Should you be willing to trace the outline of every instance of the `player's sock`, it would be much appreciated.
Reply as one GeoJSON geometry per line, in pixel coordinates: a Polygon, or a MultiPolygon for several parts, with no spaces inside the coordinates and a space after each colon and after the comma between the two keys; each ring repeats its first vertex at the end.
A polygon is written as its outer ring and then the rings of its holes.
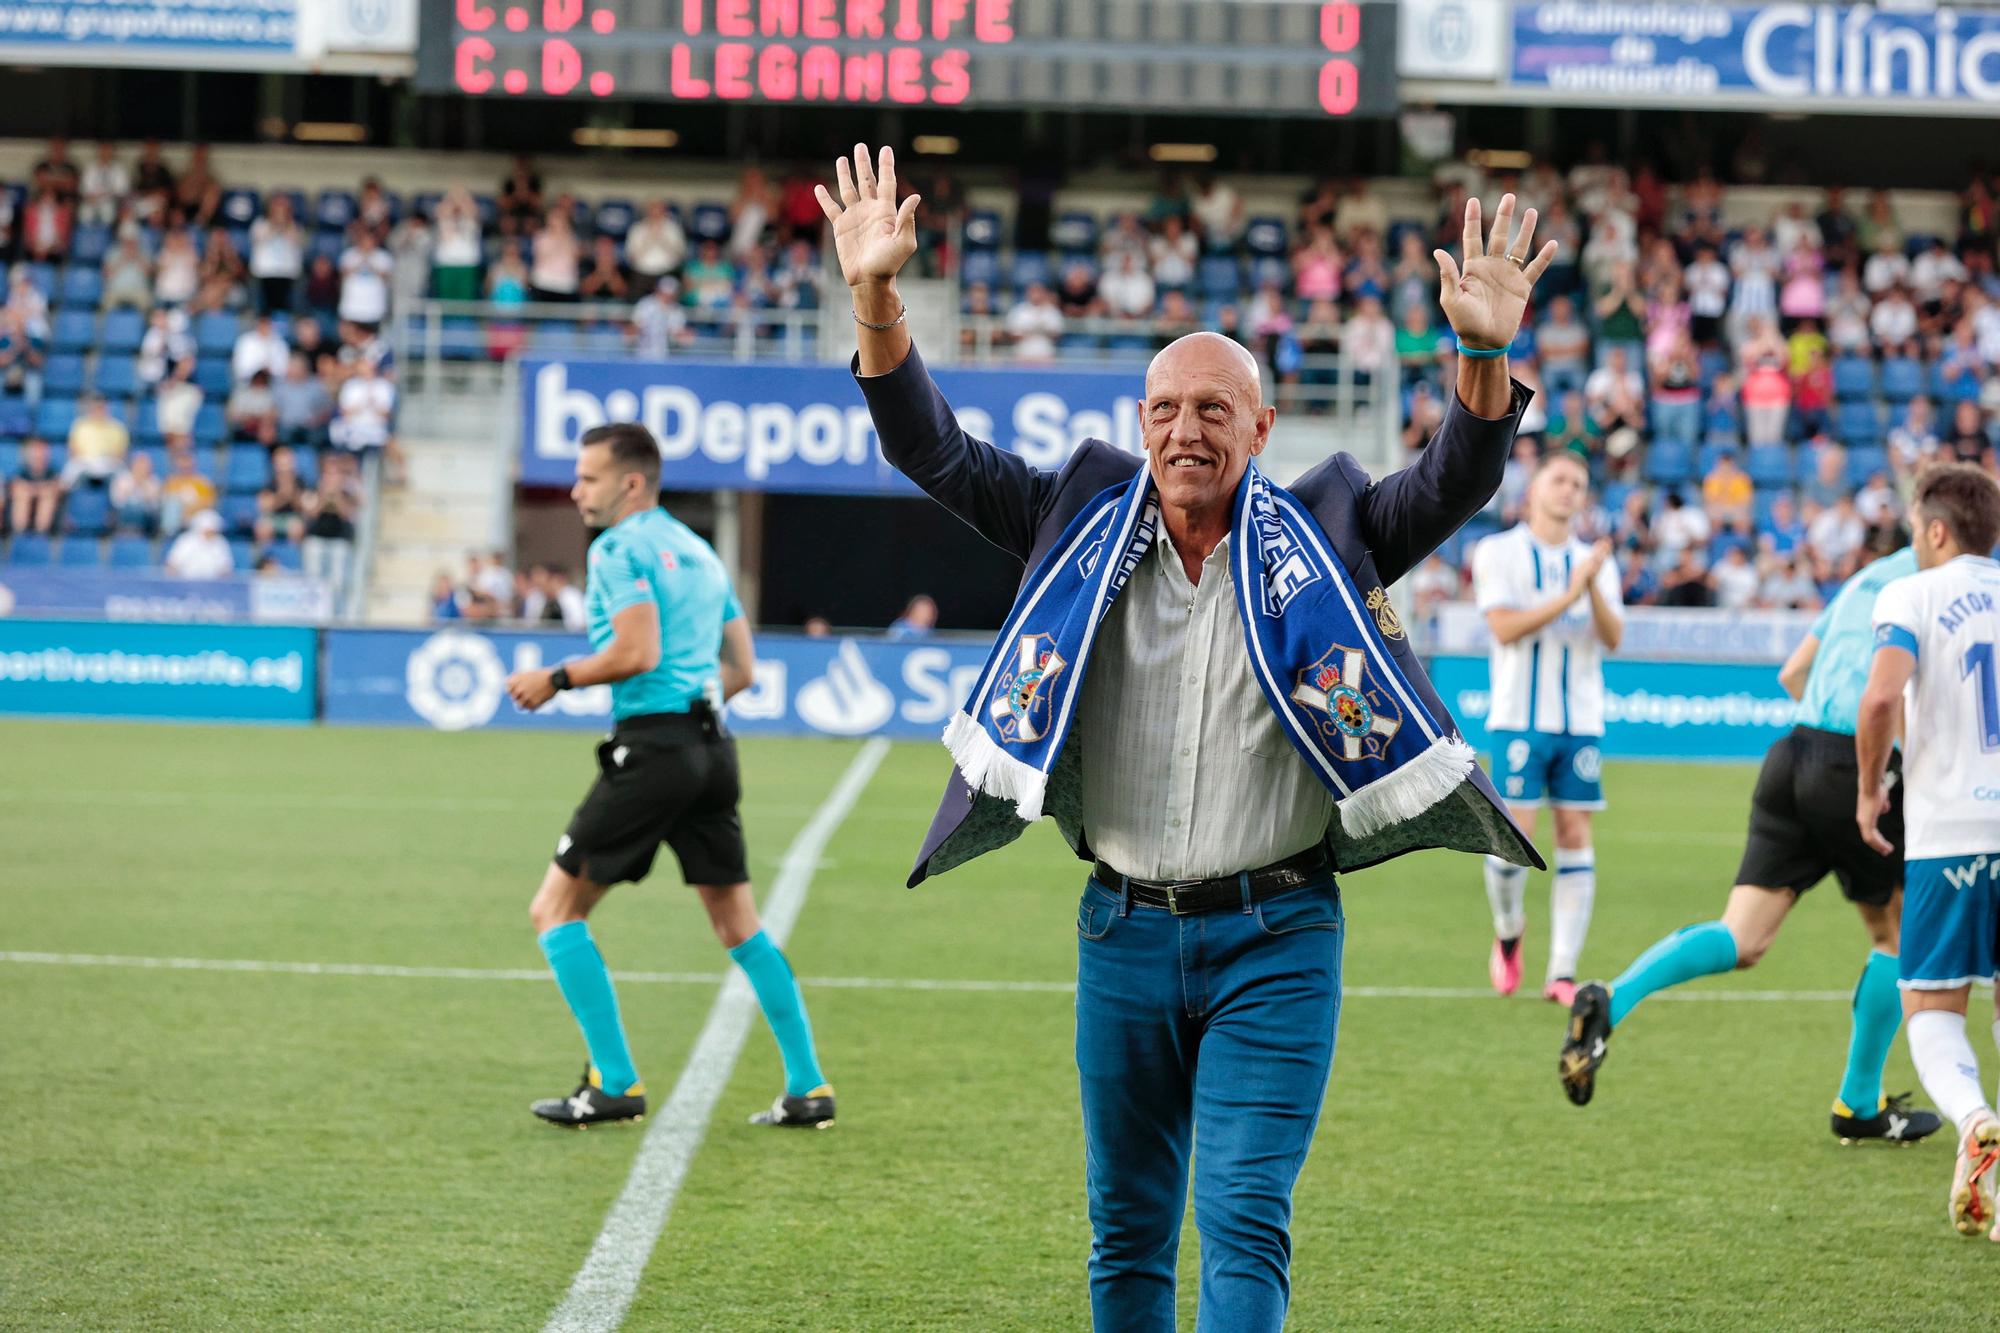
{"type": "Polygon", "coordinates": [[[629,1050],[613,985],[604,961],[585,922],[573,921],[549,929],[538,940],[564,997],[580,1027],[604,1092],[625,1096],[639,1081],[629,1050]]]}
{"type": "Polygon", "coordinates": [[[1991,1115],[1980,1084],[1977,1059],[1965,1032],[1965,1016],[1945,1010],[1922,1010],[1909,1018],[1906,1025],[1911,1055],[1923,1087],[1939,1110],[1963,1134],[1982,1117],[1991,1115]]]}
{"type": "Polygon", "coordinates": [[[1496,938],[1505,941],[1519,940],[1525,929],[1525,892],[1528,870],[1489,854],[1484,861],[1484,876],[1487,894],[1492,912],[1496,938]]]}
{"type": "Polygon", "coordinates": [[[1900,994],[1897,985],[1899,965],[1897,957],[1877,949],[1870,953],[1856,987],[1852,1004],[1852,1026],[1846,1068],[1839,1092],[1840,1101],[1857,1117],[1875,1116],[1881,1102],[1881,1074],[1902,1016],[1900,994]]]}
{"type": "Polygon", "coordinates": [[[791,1096],[805,1096],[825,1083],[817,1057],[810,1024],[800,989],[782,950],[761,929],[757,934],[729,951],[732,958],[746,973],[779,1046],[786,1072],[786,1093],[791,1096]]]}
{"type": "Polygon", "coordinates": [[[1557,848],[1555,855],[1555,871],[1551,886],[1550,951],[1547,978],[1552,981],[1561,978],[1574,978],[1592,914],[1595,892],[1594,854],[1591,848],[1573,849],[1557,848]]]}
{"type": "Polygon", "coordinates": [[[1698,977],[1727,972],[1737,966],[1738,954],[1735,939],[1723,922],[1713,921],[1687,926],[1654,943],[1611,983],[1610,1022],[1615,1027],[1642,999],[1659,990],[1678,985],[1698,977]]]}

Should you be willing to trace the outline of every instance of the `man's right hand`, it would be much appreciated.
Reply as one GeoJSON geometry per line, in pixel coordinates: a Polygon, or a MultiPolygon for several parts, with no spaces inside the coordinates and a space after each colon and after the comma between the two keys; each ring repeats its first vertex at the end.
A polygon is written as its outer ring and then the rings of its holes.
{"type": "Polygon", "coordinates": [[[1587,596],[1598,574],[1611,554],[1612,546],[1610,538],[1600,538],[1592,547],[1590,553],[1573,571],[1568,593],[1574,599],[1587,596]]]}
{"type": "Polygon", "coordinates": [[[837,256],[845,279],[851,289],[887,288],[916,249],[914,218],[920,199],[914,194],[898,206],[894,151],[886,146],[879,151],[879,165],[872,165],[866,145],[856,144],[852,156],[852,167],[846,157],[837,161],[838,204],[824,185],[816,187],[816,197],[832,225],[837,256]]]}

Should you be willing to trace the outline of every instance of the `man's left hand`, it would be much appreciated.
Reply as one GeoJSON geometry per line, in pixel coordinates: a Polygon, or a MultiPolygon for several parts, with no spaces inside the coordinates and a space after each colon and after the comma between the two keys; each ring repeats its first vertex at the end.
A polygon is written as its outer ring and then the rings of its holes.
{"type": "Polygon", "coordinates": [[[1523,216],[1519,233],[1509,237],[1516,201],[1512,193],[1503,195],[1495,214],[1490,248],[1483,231],[1481,207],[1476,197],[1466,200],[1463,237],[1464,260],[1462,265],[1443,249],[1433,251],[1441,276],[1440,303],[1458,341],[1471,348],[1488,349],[1510,346],[1519,329],[1533,285],[1547,269],[1559,247],[1551,240],[1529,259],[1538,212],[1530,207],[1523,216]]]}
{"type": "Polygon", "coordinates": [[[1885,786],[1878,785],[1872,789],[1863,788],[1857,796],[1856,822],[1864,842],[1882,856],[1893,855],[1894,847],[1879,831],[1879,819],[1887,812],[1890,802],[1889,793],[1885,786]]]}
{"type": "Polygon", "coordinates": [[[549,702],[557,692],[552,681],[553,669],[533,669],[514,672],[507,679],[505,685],[508,694],[515,704],[524,710],[533,711],[549,702]]]}

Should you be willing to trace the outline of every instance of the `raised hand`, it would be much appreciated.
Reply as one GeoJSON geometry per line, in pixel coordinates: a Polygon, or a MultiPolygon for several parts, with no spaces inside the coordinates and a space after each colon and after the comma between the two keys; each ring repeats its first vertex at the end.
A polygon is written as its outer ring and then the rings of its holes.
{"type": "Polygon", "coordinates": [[[1530,259],[1529,254],[1538,214],[1532,207],[1525,212],[1518,234],[1509,235],[1516,201],[1513,194],[1504,194],[1495,212],[1490,251],[1482,227],[1481,207],[1477,198],[1468,198],[1464,214],[1463,267],[1445,250],[1433,250],[1441,274],[1440,303],[1459,343],[1484,350],[1510,345],[1519,329],[1533,285],[1547,269],[1559,247],[1552,240],[1530,259]]]}
{"type": "Polygon", "coordinates": [[[818,201],[832,225],[835,248],[845,280],[851,288],[889,284],[916,249],[914,218],[920,199],[914,194],[898,206],[894,151],[886,146],[879,151],[879,165],[872,165],[866,145],[855,144],[851,168],[848,158],[837,159],[838,204],[823,184],[815,188],[818,201]]]}

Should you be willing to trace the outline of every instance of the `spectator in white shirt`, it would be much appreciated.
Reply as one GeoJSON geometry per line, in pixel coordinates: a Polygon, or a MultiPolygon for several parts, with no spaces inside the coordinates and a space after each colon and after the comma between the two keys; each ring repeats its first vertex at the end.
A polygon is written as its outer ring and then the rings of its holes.
{"type": "Polygon", "coordinates": [[[1716,595],[1716,606],[1726,610],[1741,610],[1750,608],[1756,601],[1760,583],[1760,575],[1742,545],[1731,545],[1710,572],[1709,582],[1716,595]]]}
{"type": "Polygon", "coordinates": [[[223,536],[221,518],[211,509],[205,509],[195,515],[186,530],[173,540],[165,559],[165,571],[172,577],[193,580],[212,580],[228,578],[234,573],[234,560],[228,543],[223,536]]]}
{"type": "Polygon", "coordinates": [[[1801,200],[1792,200],[1774,219],[1772,229],[1774,245],[1780,255],[1790,255],[1796,248],[1803,239],[1812,250],[1823,248],[1823,237],[1818,223],[1806,211],[1806,204],[1801,200]]]}
{"type": "Polygon", "coordinates": [[[1232,187],[1212,174],[1204,173],[1197,181],[1190,208],[1207,246],[1213,250],[1225,250],[1232,247],[1241,231],[1243,210],[1241,198],[1232,187]]]}
{"type": "Polygon", "coordinates": [[[1128,211],[1119,213],[1113,220],[1100,242],[1100,257],[1106,271],[1115,266],[1120,256],[1125,253],[1136,253],[1143,262],[1148,258],[1149,238],[1137,214],[1128,211]]]}
{"type": "Polygon", "coordinates": [[[206,396],[200,386],[192,381],[193,361],[182,361],[172,368],[158,389],[156,399],[156,418],[159,430],[171,448],[191,443],[196,420],[206,396]]]}
{"type": "Polygon", "coordinates": [[[381,374],[377,362],[370,358],[362,362],[359,370],[342,385],[336,398],[336,414],[329,428],[330,440],[336,446],[357,454],[391,444],[391,426],[395,405],[395,389],[393,383],[381,374]]]}
{"type": "Polygon", "coordinates": [[[1617,404],[1641,400],[1644,393],[1643,379],[1630,365],[1626,347],[1614,345],[1609,349],[1605,364],[1592,371],[1585,382],[1584,392],[1587,403],[1594,414],[1604,416],[1617,404]]]}
{"type": "Polygon", "coordinates": [[[412,212],[393,228],[389,235],[389,252],[393,260],[392,297],[396,308],[406,308],[424,298],[429,291],[437,236],[422,213],[412,212]]]}
{"type": "Polygon", "coordinates": [[[1045,283],[1031,283],[1025,295],[1007,314],[1005,328],[1013,343],[1015,359],[1028,362],[1049,362],[1055,359],[1057,339],[1062,332],[1064,321],[1053,292],[1045,283]]]}
{"type": "Polygon", "coordinates": [[[289,195],[273,194],[266,203],[264,216],[257,219],[250,228],[249,271],[257,286],[258,308],[262,311],[288,311],[292,308],[297,285],[304,268],[305,237],[293,213],[289,195]]]}
{"type": "Polygon", "coordinates": [[[1665,500],[1665,508],[1652,527],[1662,569],[1677,562],[1682,551],[1689,548],[1704,548],[1712,533],[1710,521],[1706,513],[1698,506],[1685,504],[1678,492],[1669,491],[1665,500]]]}
{"type": "Polygon", "coordinates": [[[1144,318],[1152,313],[1156,296],[1154,280],[1142,266],[1142,256],[1128,249],[1120,254],[1113,268],[1100,280],[1098,292],[1114,317],[1129,319],[1144,318]]]}
{"type": "Polygon", "coordinates": [[[357,234],[355,244],[344,252],[340,259],[341,285],[337,311],[339,320],[372,329],[384,320],[388,312],[390,290],[389,281],[394,265],[392,257],[379,246],[373,233],[364,229],[357,234]]]}
{"type": "Polygon", "coordinates": [[[175,227],[165,233],[155,265],[154,286],[155,299],[159,304],[179,306],[191,301],[199,286],[199,256],[185,227],[175,227]]]}
{"type": "Polygon", "coordinates": [[[94,161],[83,170],[81,181],[81,205],[78,216],[80,223],[109,226],[116,219],[120,205],[131,190],[130,170],[116,158],[116,145],[109,140],[98,143],[94,161]]]}
{"type": "Polygon", "coordinates": [[[1861,521],[1871,529],[1894,525],[1901,507],[1901,501],[1885,473],[1878,471],[1870,475],[1862,488],[1855,496],[1855,510],[1861,521]]]}
{"type": "Polygon", "coordinates": [[[632,311],[632,336],[635,354],[643,360],[664,360],[669,356],[672,343],[685,336],[687,321],[680,301],[678,281],[669,275],[661,275],[653,289],[639,299],[632,311]]]}
{"type": "Polygon", "coordinates": [[[567,209],[560,201],[551,209],[543,226],[533,239],[530,281],[535,301],[566,302],[576,300],[580,281],[581,246],[570,222],[567,209]]]}
{"type": "Polygon", "coordinates": [[[1919,255],[1910,267],[1909,282],[1918,303],[1928,305],[1938,301],[1947,282],[1965,282],[1968,276],[1964,264],[1947,249],[1942,239],[1934,238],[1928,248],[1919,255]]]}
{"type": "Polygon", "coordinates": [[[1831,506],[1823,510],[1810,521],[1807,530],[1807,547],[1814,561],[1816,577],[1823,583],[1845,579],[1853,570],[1856,556],[1866,539],[1866,527],[1857,513],[1852,496],[1842,496],[1831,506]]]}
{"type": "Polygon", "coordinates": [[[1704,244],[1698,247],[1695,261],[1685,269],[1684,282],[1691,320],[1690,335],[1698,346],[1713,346],[1721,340],[1732,286],[1730,269],[1720,261],[1713,246],[1704,244]]]}
{"type": "Polygon", "coordinates": [[[1863,269],[1863,286],[1872,295],[1878,295],[1908,280],[1910,269],[1909,262],[1903,253],[1899,236],[1886,229],[1878,235],[1876,250],[1867,260],[1863,269]]]}
{"type": "Polygon", "coordinates": [[[1358,233],[1367,232],[1379,236],[1388,230],[1388,215],[1386,206],[1370,193],[1369,183],[1365,178],[1357,177],[1349,181],[1347,191],[1334,214],[1333,225],[1336,236],[1343,245],[1353,246],[1358,233]]]}
{"type": "Polygon", "coordinates": [[[1179,215],[1169,215],[1162,221],[1160,234],[1148,242],[1150,266],[1157,287],[1168,290],[1185,289],[1192,285],[1199,251],[1198,242],[1179,215]]]}
{"type": "Polygon", "coordinates": [[[233,350],[231,365],[233,379],[238,383],[245,383],[259,370],[268,371],[274,379],[284,374],[290,355],[288,343],[278,332],[270,313],[259,314],[251,328],[239,334],[233,350]]]}
{"type": "Polygon", "coordinates": [[[1829,301],[1827,335],[1830,342],[1837,351],[1852,354],[1866,353],[1871,337],[1869,318],[1872,312],[1872,303],[1861,287],[1858,277],[1850,267],[1842,270],[1837,280],[1836,290],[1829,301]]]}
{"type": "Polygon", "coordinates": [[[1340,338],[1342,351],[1347,357],[1360,383],[1370,383],[1375,375],[1392,375],[1395,368],[1395,331],[1378,297],[1369,294],[1359,297],[1354,314],[1342,326],[1340,338]]]}
{"type": "Polygon", "coordinates": [[[437,296],[443,300],[469,301],[479,299],[479,272],[483,258],[482,233],[477,208],[468,190],[462,185],[453,185],[439,204],[436,215],[433,260],[437,296]]]}
{"type": "Polygon", "coordinates": [[[191,366],[196,353],[195,342],[188,329],[187,317],[183,312],[166,307],[156,307],[151,313],[148,327],[142,339],[136,364],[137,379],[142,386],[151,387],[165,379],[170,369],[183,364],[191,366]]]}
{"type": "Polygon", "coordinates": [[[1918,315],[1902,288],[1893,286],[1877,300],[1870,316],[1870,327],[1878,350],[1885,356],[1901,355],[1909,351],[1918,329],[1918,315]]]}
{"type": "Polygon", "coordinates": [[[688,244],[684,229],[672,215],[665,201],[655,199],[648,204],[644,215],[631,229],[626,238],[626,263],[641,279],[654,279],[678,273],[687,256],[688,244]]]}

